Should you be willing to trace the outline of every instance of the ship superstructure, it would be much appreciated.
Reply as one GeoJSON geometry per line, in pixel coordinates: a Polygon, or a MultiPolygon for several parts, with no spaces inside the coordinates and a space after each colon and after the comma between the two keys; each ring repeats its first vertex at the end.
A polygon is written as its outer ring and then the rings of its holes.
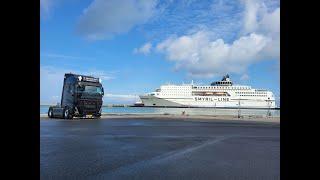
{"type": "Polygon", "coordinates": [[[262,89],[254,89],[249,86],[238,85],[234,85],[229,76],[230,75],[225,75],[221,81],[216,81],[207,86],[194,85],[193,83],[189,84],[177,85],[163,85],[158,89],[153,92],[143,95],[139,96],[144,105],[144,106],[157,107],[200,107],[235,108],[276,108],[274,94],[270,91],[262,89]]]}

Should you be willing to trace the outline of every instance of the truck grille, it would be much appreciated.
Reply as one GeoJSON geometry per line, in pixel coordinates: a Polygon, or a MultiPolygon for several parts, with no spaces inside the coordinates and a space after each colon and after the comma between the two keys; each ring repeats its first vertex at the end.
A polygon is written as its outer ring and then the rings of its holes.
{"type": "Polygon", "coordinates": [[[95,113],[99,112],[100,108],[102,104],[103,103],[99,101],[95,101],[81,100],[83,101],[79,101],[79,110],[84,113],[95,113]]]}
{"type": "Polygon", "coordinates": [[[96,109],[97,103],[95,102],[84,102],[84,104],[85,108],[92,109],[96,109]]]}

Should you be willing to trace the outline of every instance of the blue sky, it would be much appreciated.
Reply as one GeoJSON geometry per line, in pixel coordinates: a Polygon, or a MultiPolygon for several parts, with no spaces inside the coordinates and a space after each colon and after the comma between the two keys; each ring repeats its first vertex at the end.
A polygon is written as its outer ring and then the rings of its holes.
{"type": "Polygon", "coordinates": [[[279,98],[280,24],[280,14],[279,1],[247,0],[162,0],[60,0],[41,0],[40,39],[40,93],[40,103],[55,103],[59,101],[62,87],[63,73],[70,72],[97,76],[102,78],[106,94],[104,98],[104,103],[131,103],[138,100],[136,95],[152,91],[164,83],[187,83],[193,81],[199,84],[208,84],[221,78],[225,73],[229,73],[236,84],[243,84],[250,85],[255,88],[262,88],[272,90],[279,98]]]}

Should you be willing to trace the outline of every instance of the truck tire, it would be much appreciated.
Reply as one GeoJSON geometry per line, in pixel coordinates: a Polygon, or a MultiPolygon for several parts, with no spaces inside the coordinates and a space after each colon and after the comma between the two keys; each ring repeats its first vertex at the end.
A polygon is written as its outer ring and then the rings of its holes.
{"type": "Polygon", "coordinates": [[[96,114],[95,117],[96,119],[100,119],[101,118],[101,114],[96,114]]]}
{"type": "Polygon", "coordinates": [[[73,118],[70,110],[68,107],[65,107],[63,111],[63,118],[66,119],[72,119],[73,118]]]}
{"type": "Polygon", "coordinates": [[[49,118],[53,118],[53,109],[51,108],[49,108],[48,112],[48,116],[49,118]]]}

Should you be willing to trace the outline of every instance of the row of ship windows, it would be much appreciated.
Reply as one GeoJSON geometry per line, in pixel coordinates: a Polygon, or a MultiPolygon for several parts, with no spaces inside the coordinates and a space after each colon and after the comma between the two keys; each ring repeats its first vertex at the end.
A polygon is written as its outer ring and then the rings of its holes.
{"type": "Polygon", "coordinates": [[[268,94],[265,92],[236,92],[234,93],[245,94],[268,94]]]}
{"type": "MultiPolygon", "coordinates": [[[[183,93],[175,94],[177,93],[171,94],[167,93],[163,93],[163,95],[191,95],[188,93],[183,93]]],[[[267,97],[267,95],[238,95],[241,96],[256,96],[263,97],[267,97]]],[[[153,93],[152,95],[154,95],[153,93]]]]}
{"type": "MultiPolygon", "coordinates": [[[[162,93],[162,95],[178,95],[176,96],[181,95],[191,95],[189,93],[187,94],[180,93],[178,94],[170,94],[162,93]]],[[[158,95],[158,94],[157,93],[157,95],[158,95]]]]}
{"type": "MultiPolygon", "coordinates": [[[[256,96],[263,97],[267,97],[267,95],[238,95],[241,96],[256,96]]],[[[162,94],[165,95],[190,95],[188,94],[162,94]]],[[[154,95],[153,93],[152,95],[154,95]]]]}
{"type": "Polygon", "coordinates": [[[164,88],[166,89],[162,89],[165,90],[189,90],[191,88],[164,88]]]}
{"type": "Polygon", "coordinates": [[[231,87],[217,86],[212,86],[210,87],[193,87],[196,89],[224,89],[237,90],[241,89],[242,90],[247,89],[251,89],[247,87],[231,87]]]}
{"type": "MultiPolygon", "coordinates": [[[[234,92],[237,94],[247,94],[245,95],[249,94],[253,94],[264,95],[268,94],[265,92],[234,92]]],[[[173,94],[190,94],[188,93],[183,93],[179,91],[176,93],[173,94]]],[[[170,95],[172,95],[171,92],[170,95]]],[[[164,94],[166,94],[165,92],[164,94]]]]}
{"type": "MultiPolygon", "coordinates": [[[[249,89],[251,88],[245,87],[232,87],[216,86],[206,86],[204,87],[192,87],[195,89],[223,89],[238,90],[244,90],[249,89]]],[[[178,90],[183,89],[188,90],[191,88],[187,87],[167,87],[163,89],[173,90],[180,89],[178,90]]]]}
{"type": "Polygon", "coordinates": [[[239,95],[242,96],[256,96],[263,97],[267,97],[267,95],[239,95]]]}

